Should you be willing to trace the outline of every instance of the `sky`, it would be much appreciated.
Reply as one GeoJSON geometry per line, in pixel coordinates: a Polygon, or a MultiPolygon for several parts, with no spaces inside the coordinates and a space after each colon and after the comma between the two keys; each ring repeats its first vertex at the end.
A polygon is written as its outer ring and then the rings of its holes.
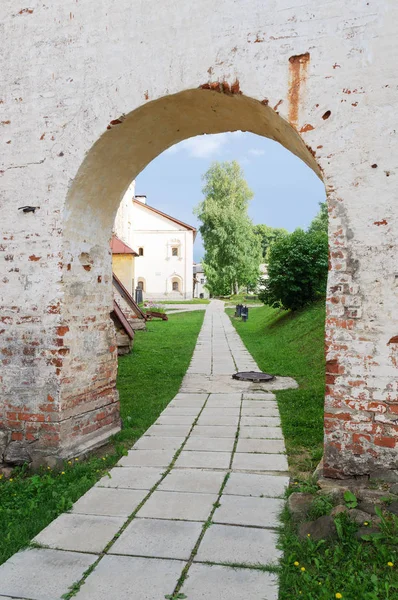
{"type": "MultiPolygon", "coordinates": [[[[325,192],[324,185],[310,168],[300,159],[276,142],[255,134],[236,132],[197,136],[179,143],[165,151],[149,164],[136,179],[136,195],[146,195],[148,204],[182,221],[199,228],[200,224],[193,213],[193,209],[203,198],[202,190],[203,182],[202,177],[213,161],[226,161],[237,160],[243,169],[245,178],[254,193],[249,209],[249,214],[254,224],[264,224],[274,227],[282,227],[290,231],[300,227],[305,229],[319,210],[319,202],[325,201],[325,192]]],[[[201,237],[199,232],[194,247],[194,261],[199,263],[204,253],[201,237]]]]}

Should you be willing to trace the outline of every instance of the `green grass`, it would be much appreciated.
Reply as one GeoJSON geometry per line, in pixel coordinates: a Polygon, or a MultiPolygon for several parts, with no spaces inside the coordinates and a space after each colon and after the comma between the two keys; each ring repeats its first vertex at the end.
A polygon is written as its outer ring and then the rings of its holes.
{"type": "Polygon", "coordinates": [[[295,471],[307,472],[313,470],[322,456],[325,365],[324,352],[324,331],[325,307],[323,302],[319,302],[301,311],[294,313],[276,310],[266,306],[249,311],[249,320],[246,322],[233,318],[233,310],[226,311],[231,315],[232,321],[246,346],[255,359],[261,370],[277,375],[293,377],[299,384],[299,389],[276,392],[287,449],[290,467],[295,471]]]}
{"type": "MultiPolygon", "coordinates": [[[[293,485],[288,492],[299,491],[314,494],[314,503],[309,515],[310,520],[331,512],[333,501],[316,494],[318,487],[308,476],[322,456],[324,385],[324,322],[325,314],[324,303],[319,302],[297,313],[281,312],[266,306],[249,311],[249,320],[245,323],[232,317],[233,323],[261,369],[274,374],[294,377],[300,385],[299,389],[276,392],[291,470],[297,474],[301,472],[297,485],[293,485]]],[[[297,527],[285,508],[280,538],[280,546],[284,553],[279,574],[280,587],[279,600],[289,600],[301,598],[308,600],[331,600],[337,598],[344,600],[392,600],[398,597],[398,519],[390,515],[385,517],[380,536],[367,541],[356,539],[355,534],[359,527],[342,515],[336,519],[338,535],[336,540],[316,542],[309,538],[302,540],[298,537],[297,527]]]]}
{"type": "MultiPolygon", "coordinates": [[[[345,600],[395,600],[398,596],[398,518],[385,513],[380,531],[375,537],[369,536],[369,540],[357,539],[355,535],[359,527],[344,515],[336,516],[337,539],[317,542],[309,538],[302,540],[297,537],[297,528],[286,509],[283,516],[284,527],[281,537],[281,544],[284,554],[281,566],[279,600],[290,600],[294,598],[302,598],[308,600],[327,600],[338,598],[345,600]]],[[[324,515],[330,512],[330,506],[325,501],[324,515]]],[[[319,512],[312,517],[321,516],[319,512]]]]}
{"type": "Polygon", "coordinates": [[[182,301],[175,300],[155,301],[156,304],[171,304],[169,305],[176,304],[209,304],[211,300],[207,299],[202,299],[194,298],[196,299],[186,300],[180,300],[182,301]]]}
{"type": "Polygon", "coordinates": [[[61,513],[69,509],[78,498],[94,485],[97,480],[112,467],[115,463],[157,418],[160,413],[177,392],[190,361],[204,316],[204,310],[170,316],[168,322],[158,321],[148,322],[146,332],[137,331],[133,353],[119,359],[118,387],[120,396],[123,430],[115,436],[107,447],[86,460],[74,460],[66,462],[62,472],[43,469],[34,475],[24,468],[15,470],[10,480],[0,479],[0,564],[20,549],[28,545],[31,539],[61,513]]]}

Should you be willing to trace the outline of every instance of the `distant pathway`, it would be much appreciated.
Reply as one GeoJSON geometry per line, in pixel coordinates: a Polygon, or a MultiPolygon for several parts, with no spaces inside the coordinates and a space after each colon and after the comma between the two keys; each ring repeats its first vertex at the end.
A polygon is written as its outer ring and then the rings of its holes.
{"type": "Polygon", "coordinates": [[[237,370],[259,370],[224,312],[222,301],[212,301],[207,307],[204,321],[191,363],[179,392],[153,425],[111,472],[77,502],[70,513],[62,514],[37,536],[36,542],[44,547],[19,552],[0,567],[0,600],[59,600],[73,584],[77,584],[76,600],[160,600],[177,597],[180,592],[190,600],[275,600],[279,597],[275,574],[254,567],[276,565],[281,553],[276,548],[278,517],[283,507],[282,497],[288,481],[284,443],[275,396],[268,390],[296,386],[295,381],[282,377],[267,386],[233,381],[230,375],[237,370]]]}

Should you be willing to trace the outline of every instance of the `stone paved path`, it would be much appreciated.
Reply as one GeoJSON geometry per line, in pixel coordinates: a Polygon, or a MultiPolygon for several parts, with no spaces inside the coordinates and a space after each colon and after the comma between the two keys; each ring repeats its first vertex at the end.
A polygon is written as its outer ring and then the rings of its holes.
{"type": "Polygon", "coordinates": [[[214,301],[208,306],[193,358],[180,391],[156,422],[107,476],[75,503],[71,512],[60,516],[38,535],[35,541],[44,547],[19,552],[0,567],[0,599],[59,600],[75,583],[82,583],[75,600],[162,600],[180,592],[190,600],[276,600],[278,595],[276,575],[255,566],[276,564],[280,555],[277,545],[278,516],[283,508],[282,496],[288,481],[284,444],[275,396],[268,390],[296,385],[294,381],[280,378],[268,386],[238,382],[231,379],[231,374],[237,370],[259,370],[223,311],[222,302],[214,301]]]}

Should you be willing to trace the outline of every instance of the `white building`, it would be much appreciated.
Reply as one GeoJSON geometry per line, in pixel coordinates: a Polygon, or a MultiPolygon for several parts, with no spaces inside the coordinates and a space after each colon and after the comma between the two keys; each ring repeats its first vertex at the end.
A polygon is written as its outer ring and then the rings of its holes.
{"type": "Polygon", "coordinates": [[[146,196],[135,196],[135,182],[133,182],[124,196],[115,218],[114,231],[118,237],[136,251],[138,255],[134,259],[134,273],[130,288],[140,287],[144,290],[144,300],[191,299],[193,288],[192,282],[193,264],[193,244],[197,233],[195,228],[146,204],[146,196]]]}
{"type": "Polygon", "coordinates": [[[205,274],[201,263],[197,263],[193,265],[193,298],[209,298],[209,292],[205,286],[206,280],[205,274]]]}

